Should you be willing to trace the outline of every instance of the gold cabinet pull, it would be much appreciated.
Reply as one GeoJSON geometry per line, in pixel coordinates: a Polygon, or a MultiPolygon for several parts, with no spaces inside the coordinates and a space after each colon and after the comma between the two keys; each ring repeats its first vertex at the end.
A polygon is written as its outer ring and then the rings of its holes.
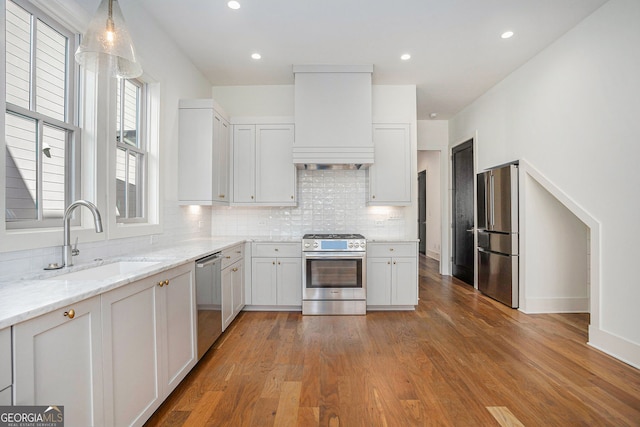
{"type": "Polygon", "coordinates": [[[217,197],[221,198],[225,198],[225,195],[223,194],[221,194],[217,197]]]}
{"type": "Polygon", "coordinates": [[[159,281],[158,284],[158,286],[162,287],[164,286],[164,282],[163,281],[159,281]]]}
{"type": "Polygon", "coordinates": [[[168,286],[170,282],[169,280],[165,280],[164,283],[164,285],[168,286]]]}
{"type": "Polygon", "coordinates": [[[75,311],[72,309],[68,310],[70,311],[65,311],[63,314],[64,316],[70,318],[68,319],[73,319],[75,316],[75,311]]]}
{"type": "Polygon", "coordinates": [[[237,272],[238,270],[238,268],[233,268],[232,270],[233,272],[237,272]]]}
{"type": "Polygon", "coordinates": [[[274,260],[272,263],[274,266],[276,264],[274,260]]]}
{"type": "Polygon", "coordinates": [[[252,194],[251,199],[254,199],[254,196],[252,194]]]}
{"type": "Polygon", "coordinates": [[[291,197],[292,201],[294,198],[293,194],[291,197]]]}
{"type": "Polygon", "coordinates": [[[374,195],[372,195],[372,199],[375,199],[377,197],[374,195]]]}
{"type": "Polygon", "coordinates": [[[392,262],[388,261],[387,264],[390,265],[391,263],[392,262]]]}
{"type": "Polygon", "coordinates": [[[388,250],[393,251],[394,251],[394,248],[391,248],[388,250]]]}

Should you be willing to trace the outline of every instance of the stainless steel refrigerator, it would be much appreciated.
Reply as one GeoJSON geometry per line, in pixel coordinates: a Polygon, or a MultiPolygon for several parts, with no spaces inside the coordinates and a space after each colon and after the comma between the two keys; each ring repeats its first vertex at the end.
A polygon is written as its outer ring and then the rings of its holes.
{"type": "Polygon", "coordinates": [[[519,268],[518,199],[518,163],[512,163],[490,169],[477,175],[477,187],[478,219],[477,233],[478,239],[478,287],[481,292],[513,308],[517,308],[519,304],[519,283],[518,278],[519,268]]]}

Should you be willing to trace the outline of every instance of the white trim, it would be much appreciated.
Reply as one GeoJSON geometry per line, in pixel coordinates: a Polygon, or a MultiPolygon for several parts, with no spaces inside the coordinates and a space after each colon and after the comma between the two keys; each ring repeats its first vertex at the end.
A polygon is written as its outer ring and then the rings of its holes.
{"type": "Polygon", "coordinates": [[[526,298],[526,311],[522,309],[520,310],[528,314],[547,313],[587,313],[589,310],[589,298],[526,298]]]}
{"type": "Polygon", "coordinates": [[[589,345],[602,351],[636,368],[640,369],[640,346],[623,338],[600,329],[593,324],[589,326],[589,345]]]}
{"type": "Polygon", "coordinates": [[[30,2],[58,22],[74,32],[79,33],[83,33],[86,29],[92,16],[81,6],[73,0],[30,0],[30,2]]]}
{"type": "Polygon", "coordinates": [[[435,251],[427,250],[426,252],[426,256],[437,261],[440,261],[440,253],[435,251]]]}

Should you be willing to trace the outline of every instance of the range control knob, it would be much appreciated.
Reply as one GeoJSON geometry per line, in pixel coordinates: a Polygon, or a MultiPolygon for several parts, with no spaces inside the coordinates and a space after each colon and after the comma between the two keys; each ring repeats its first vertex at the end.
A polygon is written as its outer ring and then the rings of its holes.
{"type": "MultiPolygon", "coordinates": [[[[349,248],[353,248],[354,247],[354,243],[353,242],[349,242],[348,245],[349,248]]],[[[357,243],[356,244],[357,246],[357,243]]]]}
{"type": "Polygon", "coordinates": [[[308,242],[304,244],[304,247],[307,248],[311,246],[310,243],[308,243],[308,242]]]}
{"type": "Polygon", "coordinates": [[[360,245],[359,242],[354,242],[356,243],[351,244],[352,247],[359,248],[360,245]]]}
{"type": "Polygon", "coordinates": [[[318,242],[314,242],[313,247],[316,248],[320,245],[319,244],[318,242]]]}
{"type": "Polygon", "coordinates": [[[365,248],[365,241],[361,241],[360,244],[361,247],[364,248],[365,248]]]}

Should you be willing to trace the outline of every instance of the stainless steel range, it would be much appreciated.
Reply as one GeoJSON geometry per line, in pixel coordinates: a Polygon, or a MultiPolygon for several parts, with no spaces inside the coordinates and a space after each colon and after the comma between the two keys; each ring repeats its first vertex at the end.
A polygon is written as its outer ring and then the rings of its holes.
{"type": "Polygon", "coordinates": [[[303,236],[302,244],[303,258],[303,266],[302,315],[366,315],[366,239],[361,234],[308,234],[303,236]]]}

